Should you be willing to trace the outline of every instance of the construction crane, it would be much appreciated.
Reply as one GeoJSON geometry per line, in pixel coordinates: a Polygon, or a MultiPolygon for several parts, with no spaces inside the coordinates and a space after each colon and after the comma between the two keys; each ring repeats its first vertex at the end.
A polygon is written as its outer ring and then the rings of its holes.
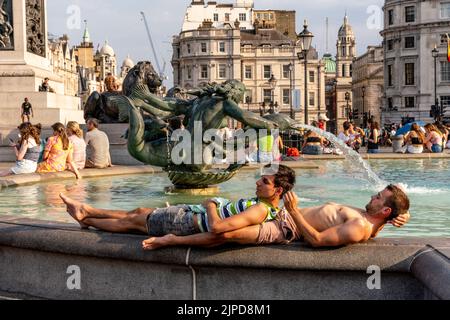
{"type": "Polygon", "coordinates": [[[159,75],[162,80],[166,80],[168,79],[167,76],[163,73],[165,73],[166,66],[166,62],[164,60],[164,66],[162,70],[161,68],[158,57],[156,53],[155,47],[151,36],[150,29],[148,25],[146,17],[144,12],[140,11],[142,12],[140,12],[143,18],[149,40],[153,53],[155,61],[159,74],[159,75]]]}

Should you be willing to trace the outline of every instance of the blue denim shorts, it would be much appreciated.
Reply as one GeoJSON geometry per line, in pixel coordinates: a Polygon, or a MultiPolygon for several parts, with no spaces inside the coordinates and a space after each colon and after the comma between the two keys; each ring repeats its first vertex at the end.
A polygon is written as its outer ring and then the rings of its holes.
{"type": "Polygon", "coordinates": [[[442,146],[438,144],[434,144],[432,147],[432,149],[431,149],[433,153],[442,153],[442,146]]]}
{"type": "Polygon", "coordinates": [[[178,236],[185,236],[200,233],[194,222],[194,214],[189,206],[183,205],[178,206],[173,206],[165,208],[156,209],[153,213],[148,216],[147,221],[147,228],[149,236],[156,237],[161,237],[165,235],[172,234],[178,236]]]}
{"type": "Polygon", "coordinates": [[[323,148],[319,145],[308,145],[302,150],[303,154],[310,155],[322,155],[323,153],[323,148]]]}

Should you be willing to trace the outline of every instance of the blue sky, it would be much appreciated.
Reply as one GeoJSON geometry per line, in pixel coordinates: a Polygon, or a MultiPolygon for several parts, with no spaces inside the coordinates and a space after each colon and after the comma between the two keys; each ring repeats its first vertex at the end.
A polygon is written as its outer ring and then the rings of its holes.
{"type": "MultiPolygon", "coordinates": [[[[79,44],[83,35],[84,27],[83,19],[88,21],[91,38],[95,46],[102,45],[106,39],[114,49],[118,58],[119,67],[129,53],[134,62],[149,60],[153,62],[153,57],[143,22],[140,15],[140,11],[145,11],[154,41],[160,56],[161,66],[165,60],[167,64],[166,74],[170,77],[167,86],[172,84],[172,69],[170,63],[172,52],[171,46],[172,36],[180,32],[185,11],[191,0],[54,0],[48,0],[48,22],[49,32],[58,36],[64,34],[69,35],[72,45],[79,44]]],[[[326,35],[325,18],[329,17],[329,51],[334,55],[336,51],[336,39],[338,30],[341,25],[346,11],[357,38],[358,55],[363,53],[368,45],[377,45],[381,43],[380,33],[382,25],[382,10],[384,0],[255,0],[255,9],[264,9],[295,10],[297,14],[297,32],[302,31],[303,19],[308,18],[310,31],[315,35],[313,44],[317,47],[321,55],[326,51],[326,35]]],[[[233,0],[218,0],[219,3],[229,3],[233,0]]]]}

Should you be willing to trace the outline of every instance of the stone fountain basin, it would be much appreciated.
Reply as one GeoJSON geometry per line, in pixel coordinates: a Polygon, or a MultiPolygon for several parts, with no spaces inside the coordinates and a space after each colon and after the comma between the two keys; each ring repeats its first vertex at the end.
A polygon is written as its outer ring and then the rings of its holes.
{"type": "Polygon", "coordinates": [[[379,239],[364,244],[332,249],[313,249],[303,243],[281,246],[247,247],[230,245],[214,249],[186,248],[178,247],[149,252],[144,252],[139,245],[145,236],[115,234],[93,231],[82,231],[73,224],[67,224],[0,217],[0,292],[34,298],[53,299],[134,299],[157,300],[163,299],[186,300],[232,299],[237,300],[362,299],[376,300],[397,299],[450,299],[450,238],[412,239],[379,239]],[[68,290],[67,283],[70,276],[67,272],[72,265],[80,268],[81,290],[68,290]],[[369,290],[367,284],[372,273],[367,274],[369,266],[378,266],[381,271],[381,286],[379,290],[369,290]]]}
{"type": "MultiPolygon", "coordinates": [[[[134,299],[157,300],[164,299],[187,300],[229,299],[238,300],[361,299],[377,300],[398,299],[450,299],[450,238],[437,238],[379,239],[363,244],[340,248],[313,249],[303,243],[281,246],[248,247],[231,245],[215,249],[185,248],[178,247],[145,253],[140,246],[144,236],[115,234],[93,231],[82,231],[75,225],[0,216],[0,292],[11,297],[53,299],[134,299]],[[67,272],[70,266],[79,266],[81,274],[81,290],[68,290],[67,283],[70,276],[67,272]],[[367,285],[370,275],[367,269],[372,266],[378,266],[381,272],[381,289],[370,290],[367,285]]],[[[19,176],[0,180],[0,184],[5,187],[39,182],[74,178],[72,173],[19,176]]],[[[121,167],[117,166],[106,170],[83,170],[84,177],[159,172],[153,167],[121,167]]],[[[316,164],[296,164],[314,169],[316,164]]]]}

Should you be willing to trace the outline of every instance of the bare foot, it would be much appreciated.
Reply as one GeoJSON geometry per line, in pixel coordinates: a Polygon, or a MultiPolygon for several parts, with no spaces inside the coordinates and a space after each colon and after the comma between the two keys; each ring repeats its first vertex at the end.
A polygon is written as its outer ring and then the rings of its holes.
{"type": "Polygon", "coordinates": [[[163,237],[154,237],[146,240],[142,243],[144,251],[145,250],[155,250],[166,247],[174,245],[173,240],[176,239],[176,236],[171,234],[163,237]]]}
{"type": "Polygon", "coordinates": [[[82,222],[87,216],[87,215],[84,209],[84,205],[81,203],[70,198],[66,196],[61,193],[60,197],[66,205],[67,207],[67,211],[80,225],[82,229],[87,229],[90,227],[82,222]]]}

